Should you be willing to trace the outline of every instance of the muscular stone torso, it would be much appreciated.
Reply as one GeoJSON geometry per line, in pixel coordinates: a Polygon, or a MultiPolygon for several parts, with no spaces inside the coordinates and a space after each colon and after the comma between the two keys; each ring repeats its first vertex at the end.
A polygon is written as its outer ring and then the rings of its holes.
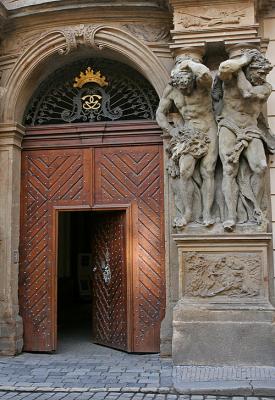
{"type": "Polygon", "coordinates": [[[236,123],[239,128],[245,128],[253,126],[257,126],[257,120],[262,109],[263,103],[265,102],[255,97],[244,98],[242,95],[240,90],[237,85],[236,79],[232,80],[224,83],[224,91],[222,116],[232,119],[236,123]]]}
{"type": "Polygon", "coordinates": [[[169,98],[174,101],[175,104],[185,122],[190,121],[194,127],[198,128],[204,132],[208,132],[210,128],[212,128],[216,126],[212,110],[212,103],[210,93],[203,89],[198,88],[193,90],[191,95],[184,94],[184,93],[175,87],[170,94],[169,98]]]}

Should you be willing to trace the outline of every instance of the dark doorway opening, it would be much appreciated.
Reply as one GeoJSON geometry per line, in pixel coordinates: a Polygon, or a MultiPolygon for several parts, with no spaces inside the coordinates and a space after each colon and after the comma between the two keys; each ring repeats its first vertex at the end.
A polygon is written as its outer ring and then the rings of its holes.
{"type": "Polygon", "coordinates": [[[57,292],[58,296],[57,313],[57,331],[58,345],[74,342],[91,342],[128,351],[127,322],[127,289],[125,219],[125,211],[107,211],[103,212],[81,211],[59,212],[58,225],[58,277],[57,292]]]}
{"type": "Polygon", "coordinates": [[[57,318],[58,340],[71,338],[75,340],[85,340],[90,339],[91,335],[92,305],[91,279],[92,277],[91,245],[92,227],[92,212],[59,212],[59,219],[58,246],[58,297],[57,318]]]}

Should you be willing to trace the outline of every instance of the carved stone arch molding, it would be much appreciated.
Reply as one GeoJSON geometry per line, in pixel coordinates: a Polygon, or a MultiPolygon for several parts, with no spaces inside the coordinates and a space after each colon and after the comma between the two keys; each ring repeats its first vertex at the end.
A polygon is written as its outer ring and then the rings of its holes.
{"type": "Polygon", "coordinates": [[[151,50],[143,43],[128,32],[115,27],[99,25],[79,25],[62,28],[50,31],[43,35],[28,48],[20,57],[16,63],[2,91],[1,112],[1,122],[16,121],[22,122],[24,110],[29,99],[36,88],[34,81],[39,79],[39,74],[42,74],[41,69],[47,68],[47,61],[52,60],[55,55],[67,55],[81,46],[85,46],[97,51],[107,49],[122,56],[144,76],[145,76],[155,89],[160,97],[169,78],[168,72],[151,50]]]}

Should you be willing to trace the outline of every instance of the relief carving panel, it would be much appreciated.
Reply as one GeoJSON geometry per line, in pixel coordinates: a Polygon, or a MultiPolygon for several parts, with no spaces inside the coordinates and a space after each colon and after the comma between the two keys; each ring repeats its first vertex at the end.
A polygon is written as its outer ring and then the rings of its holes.
{"type": "Polygon", "coordinates": [[[205,8],[204,12],[197,14],[190,14],[186,12],[180,11],[178,18],[178,22],[181,23],[184,28],[197,27],[205,26],[212,27],[224,24],[240,24],[241,18],[245,16],[245,10],[243,11],[238,10],[232,11],[209,10],[209,8],[205,8]]]}
{"type": "Polygon", "coordinates": [[[206,298],[220,296],[254,297],[261,295],[261,274],[262,260],[259,254],[244,253],[234,254],[212,254],[193,252],[189,252],[184,256],[185,272],[185,294],[188,296],[206,298]]]}
{"type": "Polygon", "coordinates": [[[209,8],[209,6],[195,7],[186,7],[177,11],[175,15],[175,21],[176,29],[182,29],[186,30],[192,28],[190,29],[211,28],[217,28],[221,26],[229,26],[248,25],[254,23],[254,17],[252,13],[248,3],[244,2],[242,6],[227,5],[220,5],[216,8],[209,8]]]}

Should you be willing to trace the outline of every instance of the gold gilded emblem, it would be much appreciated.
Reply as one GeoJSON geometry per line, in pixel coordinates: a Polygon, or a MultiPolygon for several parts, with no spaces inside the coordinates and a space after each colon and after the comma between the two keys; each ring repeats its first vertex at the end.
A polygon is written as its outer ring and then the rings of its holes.
{"type": "Polygon", "coordinates": [[[86,95],[82,97],[83,103],[83,109],[88,110],[98,110],[101,106],[101,102],[102,96],[94,94],[92,95],[86,95]]]}
{"type": "Polygon", "coordinates": [[[95,83],[102,87],[107,86],[108,86],[108,82],[106,81],[106,77],[102,75],[101,77],[101,71],[97,71],[95,74],[94,71],[90,68],[92,67],[88,67],[85,72],[86,73],[80,72],[80,77],[75,77],[75,82],[73,86],[76,88],[82,88],[85,84],[94,82],[95,83]]]}

